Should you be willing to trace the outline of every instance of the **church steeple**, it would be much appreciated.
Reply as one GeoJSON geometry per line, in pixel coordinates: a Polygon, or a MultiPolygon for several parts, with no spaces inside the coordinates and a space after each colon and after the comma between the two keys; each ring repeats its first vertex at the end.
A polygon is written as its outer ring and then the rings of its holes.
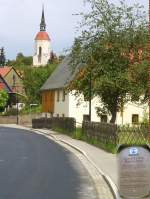
{"type": "Polygon", "coordinates": [[[42,13],[40,25],[40,31],[36,34],[35,41],[35,49],[33,57],[33,66],[39,67],[40,66],[46,66],[51,58],[52,49],[51,46],[51,40],[47,32],[46,31],[46,26],[44,12],[44,7],[43,5],[42,12],[42,13]]]}
{"type": "Polygon", "coordinates": [[[46,27],[45,18],[44,11],[44,7],[43,5],[42,14],[40,26],[40,31],[46,31],[46,27]]]}

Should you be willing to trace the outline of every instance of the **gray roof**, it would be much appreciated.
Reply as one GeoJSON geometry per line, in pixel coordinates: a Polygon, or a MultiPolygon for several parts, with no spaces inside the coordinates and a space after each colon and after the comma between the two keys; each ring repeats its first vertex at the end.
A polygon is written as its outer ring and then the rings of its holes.
{"type": "Polygon", "coordinates": [[[52,74],[47,80],[41,88],[40,90],[42,91],[45,90],[51,90],[55,89],[62,88],[66,87],[71,80],[72,80],[74,76],[74,72],[73,74],[72,69],[70,65],[70,60],[71,60],[69,56],[68,56],[65,58],[64,59],[61,64],[60,63],[52,74]]]}

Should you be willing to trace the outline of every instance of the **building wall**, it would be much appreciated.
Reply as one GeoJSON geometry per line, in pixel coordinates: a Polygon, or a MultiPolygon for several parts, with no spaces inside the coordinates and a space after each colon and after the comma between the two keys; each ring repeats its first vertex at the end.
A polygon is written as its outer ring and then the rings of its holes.
{"type": "Polygon", "coordinates": [[[12,68],[10,71],[4,78],[8,85],[12,88],[13,88],[14,84],[14,79],[13,81],[14,77],[12,76],[15,76],[15,82],[16,80],[15,84],[15,88],[16,92],[17,92],[21,94],[25,95],[25,92],[23,82],[19,75],[16,73],[16,71],[12,68]]]}
{"type": "MultiPolygon", "coordinates": [[[[76,118],[77,124],[77,125],[82,123],[83,119],[83,115],[88,115],[89,113],[89,103],[88,101],[84,101],[84,99],[83,95],[81,95],[77,97],[74,94],[74,92],[70,93],[69,94],[69,117],[72,117],[76,118]]],[[[94,121],[99,122],[100,120],[101,119],[97,116],[96,111],[96,107],[98,107],[100,105],[99,100],[98,98],[94,98],[92,101],[91,114],[91,120],[94,121]]]]}
{"type": "Polygon", "coordinates": [[[35,50],[33,58],[33,66],[37,66],[37,67],[42,65],[45,66],[48,62],[50,58],[51,51],[52,51],[51,49],[51,45],[50,41],[46,40],[36,40],[35,43],[35,50]],[[42,48],[41,61],[39,61],[39,50],[40,46],[42,48]]]}
{"type": "MultiPolygon", "coordinates": [[[[60,116],[59,117],[65,116],[66,117],[71,117],[75,118],[78,126],[80,126],[83,120],[83,115],[88,115],[89,113],[89,102],[85,102],[84,99],[83,95],[81,95],[77,97],[74,94],[74,92],[67,93],[65,97],[65,101],[62,100],[63,92],[63,90],[59,90],[59,101],[57,101],[57,94],[58,90],[55,90],[54,112],[54,117],[60,116]]],[[[147,104],[143,105],[139,105],[131,103],[129,103],[125,105],[123,110],[123,114],[119,113],[117,113],[116,124],[121,125],[128,124],[132,124],[132,115],[134,114],[138,115],[139,119],[139,122],[142,122],[144,117],[148,111],[148,106],[147,104]]],[[[96,98],[92,99],[92,103],[91,120],[96,122],[100,122],[101,120],[102,119],[98,116],[97,115],[96,111],[96,107],[100,107],[101,105],[100,101],[98,97],[94,97],[96,98]]],[[[110,121],[111,117],[112,116],[108,115],[108,122],[110,121]]]]}
{"type": "Polygon", "coordinates": [[[59,117],[65,116],[63,117],[69,117],[69,94],[67,94],[65,95],[65,99],[63,102],[63,90],[61,89],[59,89],[59,101],[57,101],[57,94],[58,90],[55,90],[55,101],[54,105],[55,103],[54,108],[54,116],[58,116],[59,114],[59,117]]]}
{"type": "MultiPolygon", "coordinates": [[[[132,116],[134,115],[138,115],[139,119],[139,122],[142,122],[144,117],[148,114],[148,104],[140,105],[133,103],[127,103],[124,107],[123,114],[119,113],[117,113],[116,124],[120,125],[131,124],[132,124],[132,116]]],[[[69,93],[69,117],[73,117],[76,118],[77,123],[82,123],[83,117],[84,114],[88,115],[89,113],[89,102],[85,102],[83,96],[81,95],[78,97],[76,97],[72,94],[74,93],[69,93]],[[78,103],[79,102],[81,103],[78,103]]],[[[98,97],[94,97],[96,98],[92,99],[92,103],[91,120],[96,122],[100,122],[101,120],[101,118],[97,116],[96,109],[96,107],[100,107],[101,105],[100,100],[98,97]]],[[[108,121],[107,119],[108,123],[110,121],[111,117],[110,115],[107,115],[108,121]]]]}
{"type": "Polygon", "coordinates": [[[148,104],[140,105],[133,103],[128,103],[124,106],[123,113],[124,114],[119,113],[117,114],[117,118],[116,123],[120,125],[125,124],[132,124],[132,116],[133,114],[137,114],[139,117],[139,122],[142,122],[144,117],[147,112],[148,114],[148,104]]]}

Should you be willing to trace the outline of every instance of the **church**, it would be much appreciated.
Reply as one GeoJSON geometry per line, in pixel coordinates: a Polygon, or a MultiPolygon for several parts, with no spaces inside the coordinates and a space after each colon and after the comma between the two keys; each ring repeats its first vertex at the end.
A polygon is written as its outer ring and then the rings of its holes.
{"type": "Polygon", "coordinates": [[[46,24],[45,19],[44,8],[43,6],[42,13],[42,14],[40,26],[40,30],[36,35],[35,39],[35,43],[33,59],[33,66],[35,67],[44,66],[48,64],[48,63],[51,59],[52,53],[51,40],[47,32],[46,31],[46,24]]]}

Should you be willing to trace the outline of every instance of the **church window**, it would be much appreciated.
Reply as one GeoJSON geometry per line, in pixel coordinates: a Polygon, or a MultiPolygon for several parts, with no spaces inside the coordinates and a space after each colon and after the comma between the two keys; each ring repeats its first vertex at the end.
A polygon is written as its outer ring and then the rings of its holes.
{"type": "Polygon", "coordinates": [[[42,47],[39,47],[39,52],[38,59],[39,63],[41,63],[42,53],[42,47]]]}
{"type": "Polygon", "coordinates": [[[43,55],[42,54],[42,49],[43,48],[39,47],[39,56],[43,55]]]}

